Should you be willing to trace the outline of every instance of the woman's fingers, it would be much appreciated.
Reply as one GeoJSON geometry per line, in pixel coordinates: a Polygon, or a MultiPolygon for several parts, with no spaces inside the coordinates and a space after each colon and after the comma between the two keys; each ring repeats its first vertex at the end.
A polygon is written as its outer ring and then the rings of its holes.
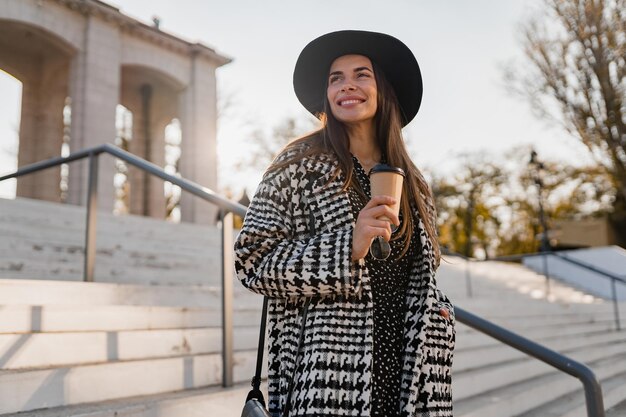
{"type": "Polygon", "coordinates": [[[368,203],[367,203],[363,209],[364,210],[377,206],[381,205],[385,205],[390,206],[396,203],[396,199],[390,196],[381,195],[377,195],[377,196],[372,197],[368,203]]]}
{"type": "Polygon", "coordinates": [[[371,237],[372,239],[378,236],[382,236],[385,241],[389,241],[391,238],[391,230],[390,226],[388,222],[384,222],[386,223],[386,227],[372,227],[371,230],[371,237]]]}
{"type": "Polygon", "coordinates": [[[366,210],[366,215],[377,219],[384,218],[388,219],[393,225],[399,226],[399,218],[395,213],[389,206],[385,205],[379,205],[366,210]]]}
{"type": "Polygon", "coordinates": [[[391,237],[391,228],[389,222],[365,216],[360,215],[353,234],[352,249],[352,259],[355,261],[366,256],[372,241],[377,236],[381,236],[387,241],[389,241],[391,237]]]}
{"type": "Polygon", "coordinates": [[[399,225],[399,221],[398,217],[390,207],[397,202],[395,199],[389,196],[382,195],[373,197],[360,212],[357,219],[353,237],[353,251],[352,256],[353,260],[361,259],[366,256],[372,241],[375,237],[380,236],[386,241],[391,240],[391,224],[399,225]]]}
{"type": "Polygon", "coordinates": [[[384,205],[376,205],[369,208],[365,208],[360,212],[359,217],[368,218],[372,218],[384,220],[388,221],[397,226],[399,226],[399,218],[395,213],[390,206],[384,205]]]}

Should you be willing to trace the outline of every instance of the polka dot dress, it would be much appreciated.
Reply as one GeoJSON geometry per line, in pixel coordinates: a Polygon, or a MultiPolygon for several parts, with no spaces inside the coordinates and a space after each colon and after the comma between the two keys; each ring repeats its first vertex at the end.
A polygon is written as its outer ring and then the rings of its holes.
{"type": "MultiPolygon", "coordinates": [[[[418,233],[414,232],[408,252],[401,257],[402,247],[402,240],[391,240],[391,256],[385,260],[380,261],[373,258],[368,254],[365,260],[371,279],[374,309],[374,335],[372,385],[372,417],[391,417],[400,415],[400,384],[403,350],[403,332],[405,317],[405,297],[408,285],[411,261],[417,252],[418,243],[417,239],[418,233]]],[[[369,177],[357,159],[353,156],[354,166],[354,174],[369,201],[371,197],[369,177]]],[[[366,203],[352,186],[348,191],[355,220],[366,203]]]]}

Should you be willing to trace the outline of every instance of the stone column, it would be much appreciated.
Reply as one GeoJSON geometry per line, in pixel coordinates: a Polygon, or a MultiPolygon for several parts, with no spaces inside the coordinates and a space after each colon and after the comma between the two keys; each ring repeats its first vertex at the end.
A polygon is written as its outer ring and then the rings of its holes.
{"type": "MultiPolygon", "coordinates": [[[[133,114],[133,137],[129,145],[130,152],[161,167],[165,167],[165,127],[175,116],[175,108],[172,104],[177,102],[177,93],[159,84],[151,85],[151,94],[148,103],[148,112],[144,110],[144,100],[142,100],[141,86],[134,84],[124,85],[122,93],[124,103],[133,114]],[[146,127],[149,131],[149,135],[146,134],[146,127]],[[146,114],[150,120],[145,120],[146,114]],[[146,143],[149,137],[150,143],[146,143]]],[[[129,167],[130,195],[130,214],[145,215],[160,219],[165,218],[166,210],[166,203],[164,193],[164,181],[157,177],[147,174],[137,168],[129,167]],[[148,184],[147,207],[144,200],[144,193],[146,183],[148,184]]]]}
{"type": "MultiPolygon", "coordinates": [[[[25,76],[23,82],[18,165],[22,166],[60,156],[63,133],[63,110],[68,91],[67,81],[68,67],[68,59],[64,56],[59,55],[30,61],[30,65],[22,71],[25,76]]],[[[20,178],[17,183],[17,196],[44,200],[56,202],[60,202],[60,167],[56,167],[20,178]]]]}
{"type": "MultiPolygon", "coordinates": [[[[192,59],[190,83],[181,96],[180,111],[180,116],[182,135],[180,169],[182,176],[215,191],[217,186],[216,129],[217,110],[216,105],[216,91],[215,64],[197,55],[192,59]]],[[[181,201],[181,209],[182,221],[207,224],[214,224],[216,219],[217,207],[187,193],[183,193],[181,201]]]]}
{"type": "MultiPolygon", "coordinates": [[[[170,122],[177,116],[177,110],[178,92],[168,86],[163,84],[155,85],[153,100],[151,134],[152,141],[150,161],[164,168],[166,164],[165,156],[165,129],[170,122]]],[[[164,180],[153,176],[150,180],[150,197],[148,211],[148,216],[163,219],[166,215],[166,201],[164,193],[164,180]]]]}
{"type": "MultiPolygon", "coordinates": [[[[165,181],[152,175],[149,182],[149,190],[150,188],[149,198],[148,215],[155,218],[164,219],[166,215],[166,201],[164,193],[164,185],[165,181]]],[[[157,120],[152,123],[152,136],[151,156],[150,161],[163,168],[165,167],[165,128],[171,119],[169,120],[157,120]]]]}
{"type": "MultiPolygon", "coordinates": [[[[129,143],[129,152],[142,158],[145,158],[145,151],[144,125],[141,97],[138,86],[134,86],[129,90],[127,89],[122,93],[125,98],[124,102],[127,107],[132,113],[132,138],[129,143]]],[[[144,178],[145,173],[141,170],[132,166],[128,166],[128,171],[129,191],[130,195],[129,202],[129,213],[136,215],[143,215],[144,208],[143,201],[144,178]]]]}
{"type": "MultiPolygon", "coordinates": [[[[75,151],[100,145],[106,143],[113,143],[115,138],[115,118],[116,106],[119,102],[120,80],[120,35],[116,26],[92,16],[85,16],[84,48],[78,52],[72,61],[70,80],[70,94],[72,101],[71,149],[75,151]]],[[[113,157],[102,155],[99,162],[98,203],[100,209],[112,211],[114,200],[113,176],[115,171],[113,157]]],[[[81,205],[86,203],[88,173],[87,164],[83,162],[78,165],[74,163],[70,168],[68,202],[81,205]]]]}

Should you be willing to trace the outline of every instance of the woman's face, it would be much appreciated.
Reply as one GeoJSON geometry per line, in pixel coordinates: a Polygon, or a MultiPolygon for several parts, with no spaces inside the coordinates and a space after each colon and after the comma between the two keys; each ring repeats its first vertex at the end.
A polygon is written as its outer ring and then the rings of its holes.
{"type": "Polygon", "coordinates": [[[337,120],[347,124],[352,124],[374,119],[377,108],[377,87],[372,64],[369,58],[361,55],[344,55],[334,60],[330,67],[328,80],[327,95],[332,113],[337,120]]]}

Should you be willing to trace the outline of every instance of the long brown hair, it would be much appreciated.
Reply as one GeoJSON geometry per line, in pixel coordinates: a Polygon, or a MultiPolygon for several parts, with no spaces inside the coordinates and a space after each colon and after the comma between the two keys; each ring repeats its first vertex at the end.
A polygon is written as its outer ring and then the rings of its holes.
{"type": "MultiPolygon", "coordinates": [[[[394,238],[403,240],[403,256],[409,247],[416,219],[411,216],[413,203],[417,209],[433,248],[437,265],[441,256],[434,221],[434,215],[429,214],[428,204],[434,209],[432,193],[422,174],[411,160],[405,147],[402,132],[401,110],[394,90],[376,63],[372,61],[377,88],[377,109],[375,117],[376,141],[388,164],[403,169],[406,174],[400,206],[403,221],[399,230],[394,238]]],[[[284,167],[295,161],[306,157],[323,153],[333,155],[338,161],[338,170],[333,174],[333,179],[343,173],[345,177],[343,187],[344,192],[352,185],[364,199],[366,195],[352,174],[354,166],[349,147],[349,139],[344,125],[333,116],[328,100],[324,93],[324,112],[318,116],[322,123],[321,128],[304,136],[291,141],[279,154],[279,156],[292,149],[304,145],[303,151],[290,158],[284,159],[277,157],[266,172],[271,172],[284,167]]]]}

